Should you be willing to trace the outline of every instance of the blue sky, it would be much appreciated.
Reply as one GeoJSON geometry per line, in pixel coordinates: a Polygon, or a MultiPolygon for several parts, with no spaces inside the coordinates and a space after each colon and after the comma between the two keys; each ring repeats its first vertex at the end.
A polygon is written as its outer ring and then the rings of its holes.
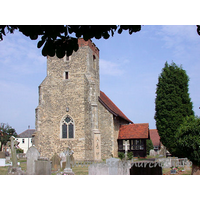
{"type": "MultiPolygon", "coordinates": [[[[149,129],[156,128],[154,119],[155,109],[155,97],[156,85],[158,82],[158,77],[162,70],[166,61],[169,63],[174,62],[185,69],[190,79],[189,86],[190,97],[193,103],[193,109],[196,115],[200,115],[199,105],[200,106],[199,80],[200,68],[200,38],[196,31],[196,26],[192,25],[188,26],[166,26],[151,26],[147,25],[142,27],[141,31],[130,35],[125,30],[121,35],[117,34],[107,40],[101,39],[99,40],[93,39],[93,41],[100,50],[100,85],[101,89],[122,111],[125,115],[135,123],[149,123],[149,129]]],[[[46,58],[41,55],[41,49],[37,49],[37,41],[32,41],[20,33],[16,32],[13,34],[8,34],[0,44],[0,123],[7,123],[17,130],[18,135],[29,127],[35,128],[35,109],[38,104],[38,87],[46,75],[46,58]]]]}

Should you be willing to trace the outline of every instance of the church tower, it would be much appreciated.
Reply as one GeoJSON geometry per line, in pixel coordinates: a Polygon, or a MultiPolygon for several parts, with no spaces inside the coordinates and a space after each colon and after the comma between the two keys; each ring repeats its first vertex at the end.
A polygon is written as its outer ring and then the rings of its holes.
{"type": "Polygon", "coordinates": [[[99,75],[99,49],[93,44],[91,40],[85,41],[79,38],[78,42],[79,46],[79,50],[75,52],[69,57],[65,56],[64,58],[60,59],[56,57],[47,57],[47,75],[46,77],[39,87],[39,104],[36,110],[36,121],[35,144],[42,156],[50,158],[56,153],[58,154],[69,146],[74,152],[74,156],[76,160],[101,160],[101,134],[99,130],[98,117],[98,97],[100,96],[99,75]]]}

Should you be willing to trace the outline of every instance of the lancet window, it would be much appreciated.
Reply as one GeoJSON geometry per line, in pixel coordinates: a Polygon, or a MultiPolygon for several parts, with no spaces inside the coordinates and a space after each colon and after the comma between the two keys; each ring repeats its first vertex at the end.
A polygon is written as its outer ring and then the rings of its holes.
{"type": "Polygon", "coordinates": [[[69,116],[67,116],[63,119],[62,124],[62,138],[65,139],[69,138],[70,139],[74,138],[74,123],[73,119],[69,116]]]}

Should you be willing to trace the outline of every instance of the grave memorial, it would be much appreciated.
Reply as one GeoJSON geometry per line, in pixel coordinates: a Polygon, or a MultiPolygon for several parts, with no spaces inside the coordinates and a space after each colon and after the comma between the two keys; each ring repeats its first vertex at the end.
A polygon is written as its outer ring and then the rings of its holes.
{"type": "Polygon", "coordinates": [[[28,150],[26,154],[27,160],[27,174],[30,175],[34,175],[35,173],[35,161],[39,158],[40,154],[36,147],[35,146],[31,146],[28,150]]]}

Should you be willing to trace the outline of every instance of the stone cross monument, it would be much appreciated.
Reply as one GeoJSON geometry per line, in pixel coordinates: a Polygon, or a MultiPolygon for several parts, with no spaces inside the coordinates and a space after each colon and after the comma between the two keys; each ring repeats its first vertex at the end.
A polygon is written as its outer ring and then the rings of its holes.
{"type": "Polygon", "coordinates": [[[70,165],[71,157],[70,159],[71,155],[73,155],[74,152],[73,152],[68,146],[66,151],[64,151],[64,153],[66,156],[66,166],[63,173],[65,175],[74,175],[74,173],[71,168],[70,165]]]}
{"type": "Polygon", "coordinates": [[[16,138],[13,136],[10,137],[10,142],[8,142],[8,146],[9,144],[11,148],[11,154],[12,160],[11,158],[12,162],[12,167],[17,167],[17,156],[16,151],[17,147],[16,146],[18,145],[18,141],[14,139],[16,138]]]}
{"type": "Polygon", "coordinates": [[[129,147],[128,140],[125,140],[124,144],[125,146],[125,159],[127,159],[128,145],[129,147]]]}

